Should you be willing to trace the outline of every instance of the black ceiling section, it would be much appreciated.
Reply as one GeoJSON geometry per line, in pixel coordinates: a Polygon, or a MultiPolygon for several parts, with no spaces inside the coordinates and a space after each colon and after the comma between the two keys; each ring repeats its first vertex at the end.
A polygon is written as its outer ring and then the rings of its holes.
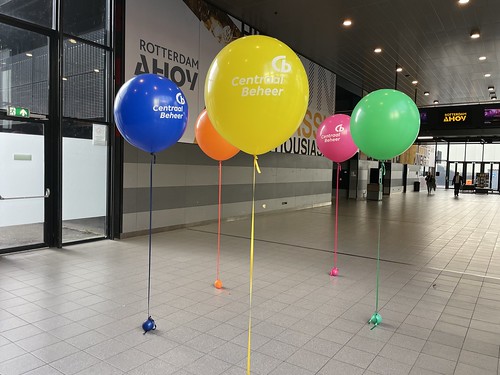
{"type": "Polygon", "coordinates": [[[396,75],[395,68],[399,64],[403,69],[397,80],[397,89],[403,91],[413,99],[415,95],[415,87],[411,81],[417,80],[417,106],[433,105],[434,100],[439,100],[439,104],[474,103],[491,102],[488,86],[500,87],[500,0],[471,0],[467,5],[459,5],[457,0],[308,0],[209,0],[209,2],[266,34],[271,35],[281,40],[298,52],[355,84],[368,92],[382,88],[395,88],[396,75]],[[481,36],[477,39],[470,39],[471,29],[480,29],[481,36]],[[354,23],[348,28],[342,27],[342,20],[350,17],[354,23]],[[376,55],[373,51],[377,47],[382,48],[382,53],[376,55]],[[486,56],[486,60],[480,61],[479,56],[486,56]],[[487,72],[492,77],[484,77],[487,72]],[[431,95],[425,96],[427,90],[431,95]]]}

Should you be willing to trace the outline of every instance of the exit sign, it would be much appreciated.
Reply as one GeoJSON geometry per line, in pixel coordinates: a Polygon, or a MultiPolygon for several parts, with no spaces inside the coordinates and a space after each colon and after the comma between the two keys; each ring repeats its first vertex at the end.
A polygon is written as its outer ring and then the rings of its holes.
{"type": "Polygon", "coordinates": [[[8,106],[7,113],[8,116],[19,117],[25,118],[29,118],[30,117],[30,113],[29,109],[20,107],[8,106]]]}

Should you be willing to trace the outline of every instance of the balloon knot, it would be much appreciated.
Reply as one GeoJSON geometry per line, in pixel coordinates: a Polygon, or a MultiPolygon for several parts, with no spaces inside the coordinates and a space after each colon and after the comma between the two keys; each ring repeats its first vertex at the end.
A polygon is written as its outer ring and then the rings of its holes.
{"type": "Polygon", "coordinates": [[[261,173],[261,171],[258,163],[258,159],[257,155],[254,155],[254,166],[259,174],[261,173]]]}

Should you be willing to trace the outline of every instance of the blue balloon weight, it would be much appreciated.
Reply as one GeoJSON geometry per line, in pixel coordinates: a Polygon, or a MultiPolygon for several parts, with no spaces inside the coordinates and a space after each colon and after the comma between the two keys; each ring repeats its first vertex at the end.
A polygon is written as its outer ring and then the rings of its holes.
{"type": "Polygon", "coordinates": [[[114,112],[116,124],[120,132],[129,143],[149,153],[155,153],[165,149],[176,143],[182,136],[186,128],[188,117],[188,106],[185,96],[178,86],[167,78],[154,74],[144,74],[134,77],[125,83],[120,89],[115,99],[114,112]]]}

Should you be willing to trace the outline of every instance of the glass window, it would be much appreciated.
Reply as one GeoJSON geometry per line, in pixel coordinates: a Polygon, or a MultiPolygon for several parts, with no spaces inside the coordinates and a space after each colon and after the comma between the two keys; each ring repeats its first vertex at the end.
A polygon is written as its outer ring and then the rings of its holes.
{"type": "Polygon", "coordinates": [[[63,13],[63,33],[70,34],[97,43],[105,45],[109,45],[108,29],[109,19],[108,4],[109,0],[64,0],[63,13]]]}
{"type": "Polygon", "coordinates": [[[446,172],[446,161],[441,161],[436,163],[436,175],[435,173],[437,187],[442,188],[446,187],[445,186],[446,172]]]}
{"type": "Polygon", "coordinates": [[[48,114],[48,76],[49,72],[48,59],[48,38],[41,35],[4,24],[0,24],[0,108],[7,109],[9,105],[28,108],[33,113],[48,114]]]}
{"type": "Polygon", "coordinates": [[[483,151],[483,146],[482,144],[472,143],[467,143],[466,146],[466,161],[482,161],[483,151]]]}
{"type": "Polygon", "coordinates": [[[447,156],[448,144],[447,142],[445,143],[437,143],[436,146],[436,161],[438,162],[447,160],[447,156]]]}
{"type": "Polygon", "coordinates": [[[63,64],[63,116],[68,117],[82,119],[89,119],[103,121],[107,120],[106,102],[107,88],[106,81],[108,54],[106,50],[70,39],[64,39],[63,64]]]}
{"type": "Polygon", "coordinates": [[[484,144],[484,160],[487,161],[500,161],[500,144],[484,144]]]}
{"type": "Polygon", "coordinates": [[[62,187],[63,209],[63,243],[105,236],[106,224],[107,191],[108,139],[108,126],[96,123],[92,124],[66,119],[63,122],[63,176],[62,187]]]}
{"type": "Polygon", "coordinates": [[[53,28],[53,0],[14,0],[6,1],[4,0],[0,6],[0,13],[45,27],[53,28]]]}
{"type": "Polygon", "coordinates": [[[449,161],[463,161],[465,156],[465,144],[463,143],[450,143],[449,146],[449,161]]]}

